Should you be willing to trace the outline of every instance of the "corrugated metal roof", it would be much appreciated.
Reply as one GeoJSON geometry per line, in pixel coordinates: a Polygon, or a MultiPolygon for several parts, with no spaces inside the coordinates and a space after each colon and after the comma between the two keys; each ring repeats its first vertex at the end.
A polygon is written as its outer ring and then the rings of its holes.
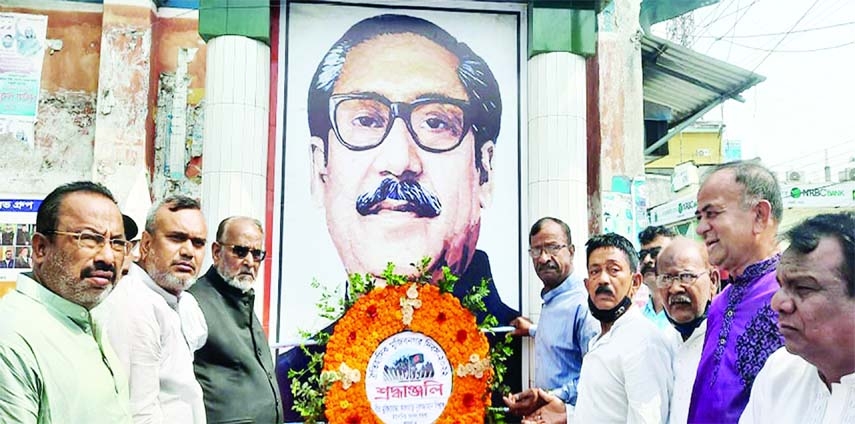
{"type": "Polygon", "coordinates": [[[654,36],[644,35],[641,41],[641,48],[643,72],[643,96],[645,101],[662,105],[671,109],[672,115],[668,125],[671,129],[689,119],[697,119],[701,113],[730,98],[742,101],[740,94],[766,79],[762,76],[736,66],[699,53],[675,43],[654,36]]]}

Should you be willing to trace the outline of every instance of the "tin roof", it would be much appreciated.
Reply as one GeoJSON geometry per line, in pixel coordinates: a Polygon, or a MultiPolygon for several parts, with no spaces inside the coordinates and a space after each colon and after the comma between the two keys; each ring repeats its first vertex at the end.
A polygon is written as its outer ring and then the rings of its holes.
{"type": "MultiPolygon", "coordinates": [[[[641,46],[644,101],[664,106],[672,110],[668,125],[669,129],[681,128],[689,124],[717,105],[731,98],[740,101],[745,101],[739,94],[765,80],[763,76],[728,63],[699,53],[673,42],[649,35],[644,35],[641,40],[641,46]]],[[[669,130],[666,140],[678,132],[669,130]]]]}

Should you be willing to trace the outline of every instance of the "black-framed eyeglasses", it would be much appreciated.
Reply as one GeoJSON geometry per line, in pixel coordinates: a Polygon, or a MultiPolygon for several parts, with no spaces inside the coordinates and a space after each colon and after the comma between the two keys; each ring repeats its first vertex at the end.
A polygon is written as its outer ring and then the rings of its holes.
{"type": "Polygon", "coordinates": [[[643,249],[639,251],[638,256],[639,260],[643,261],[647,255],[648,255],[652,256],[650,257],[655,260],[662,249],[662,247],[654,247],[647,249],[643,249]]]}
{"type": "Polygon", "coordinates": [[[700,273],[683,272],[675,275],[658,275],[656,279],[656,285],[660,288],[670,288],[674,282],[677,281],[684,287],[689,287],[693,285],[701,275],[707,274],[709,271],[704,271],[700,273]]]}
{"type": "Polygon", "coordinates": [[[548,245],[540,247],[533,247],[529,249],[529,254],[531,258],[535,259],[540,257],[544,251],[547,255],[552,256],[556,255],[561,249],[567,247],[567,244],[561,244],[559,245],[548,245]]]}
{"type": "MultiPolygon", "coordinates": [[[[78,247],[91,250],[98,250],[103,248],[107,241],[105,236],[91,231],[73,232],[54,230],[49,230],[44,234],[64,235],[74,237],[77,241],[78,247]]],[[[126,255],[132,251],[133,243],[124,239],[117,238],[109,239],[111,249],[116,252],[126,255]]]]}
{"type": "Polygon", "coordinates": [[[350,94],[335,94],[330,97],[329,104],[330,121],[336,136],[340,143],[352,151],[363,151],[377,147],[386,139],[396,118],[400,118],[405,122],[407,130],[417,145],[425,151],[436,153],[446,152],[454,149],[461,143],[471,127],[471,115],[469,103],[462,100],[443,97],[422,97],[410,103],[400,102],[392,102],[383,96],[372,93],[354,93],[350,94]]]}
{"type": "Polygon", "coordinates": [[[256,249],[246,246],[227,244],[221,244],[221,246],[228,248],[239,258],[245,258],[249,254],[251,254],[254,261],[259,262],[263,261],[266,256],[266,252],[261,249],[256,249]]]}

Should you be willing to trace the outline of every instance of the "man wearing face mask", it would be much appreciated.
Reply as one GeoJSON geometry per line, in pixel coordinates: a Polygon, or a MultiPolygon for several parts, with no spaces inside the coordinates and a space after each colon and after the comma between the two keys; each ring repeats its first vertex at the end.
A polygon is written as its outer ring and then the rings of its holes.
{"type": "Polygon", "coordinates": [[[281,423],[282,407],[271,354],[263,328],[254,311],[255,295],[253,288],[261,264],[265,257],[263,227],[258,220],[243,216],[233,216],[224,220],[219,224],[212,250],[213,266],[189,290],[196,298],[204,314],[209,330],[207,341],[195,354],[194,363],[195,373],[203,391],[208,423],[234,423],[238,422],[281,423]]]}
{"type": "Polygon", "coordinates": [[[719,271],[710,264],[705,246],[700,243],[684,237],[677,237],[661,251],[657,259],[656,289],[659,297],[663,299],[667,318],[682,338],[675,352],[673,367],[675,378],[673,393],[671,398],[669,423],[676,424],[687,422],[689,404],[706,332],[706,318],[711,299],[717,291],[720,279],[719,271]]]}
{"type": "Polygon", "coordinates": [[[667,423],[673,382],[672,363],[674,341],[643,316],[630,300],[642,283],[642,277],[638,270],[638,255],[631,243],[620,235],[610,233],[592,237],[586,244],[588,263],[588,277],[585,284],[589,297],[588,306],[593,316],[601,323],[601,334],[593,340],[582,365],[575,411],[565,405],[558,398],[542,391],[538,393],[549,402],[523,423],[532,423],[667,423]]]}

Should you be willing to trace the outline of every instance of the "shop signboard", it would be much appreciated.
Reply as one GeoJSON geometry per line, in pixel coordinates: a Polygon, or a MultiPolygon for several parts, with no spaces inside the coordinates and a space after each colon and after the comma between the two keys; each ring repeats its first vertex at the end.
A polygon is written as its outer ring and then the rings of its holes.
{"type": "Polygon", "coordinates": [[[801,184],[791,185],[783,187],[782,192],[783,203],[785,208],[800,207],[831,208],[837,207],[846,208],[855,208],[855,181],[847,181],[838,183],[825,183],[801,184]]]}

